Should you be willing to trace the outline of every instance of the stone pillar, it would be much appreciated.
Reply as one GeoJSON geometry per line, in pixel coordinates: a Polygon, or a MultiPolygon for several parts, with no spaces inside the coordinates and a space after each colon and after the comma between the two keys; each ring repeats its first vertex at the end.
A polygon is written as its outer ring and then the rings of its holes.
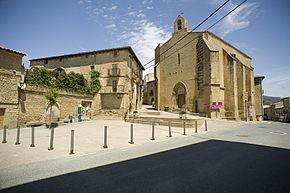
{"type": "Polygon", "coordinates": [[[246,75],[245,68],[247,68],[243,65],[242,69],[243,79],[243,100],[242,98],[243,102],[243,106],[244,110],[243,112],[243,116],[245,119],[246,120],[248,119],[247,116],[248,118],[247,113],[247,107],[248,93],[246,91],[246,75]]]}
{"type": "Polygon", "coordinates": [[[234,91],[234,116],[236,120],[239,119],[238,106],[238,91],[237,76],[237,62],[235,59],[233,62],[233,81],[234,87],[233,85],[234,91]]]}
{"type": "Polygon", "coordinates": [[[251,86],[251,90],[250,93],[249,93],[251,97],[252,111],[252,120],[254,121],[258,120],[256,118],[256,112],[254,106],[255,108],[255,104],[254,91],[254,72],[252,68],[250,71],[251,86]]]}

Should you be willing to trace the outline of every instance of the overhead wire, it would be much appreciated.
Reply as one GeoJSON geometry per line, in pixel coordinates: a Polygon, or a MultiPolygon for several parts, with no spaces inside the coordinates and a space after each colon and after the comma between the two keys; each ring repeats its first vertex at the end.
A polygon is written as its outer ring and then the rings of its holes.
{"type": "MultiPolygon", "coordinates": [[[[217,12],[231,0],[228,0],[226,1],[221,5],[213,12],[206,18],[195,27],[189,32],[192,32],[202,25],[204,23],[217,12]]],[[[160,55],[160,56],[164,54],[178,43],[189,35],[191,33],[187,33],[186,35],[181,38],[171,46],[163,52],[160,55]]],[[[142,66],[144,66],[144,67],[153,62],[156,59],[153,59],[151,60],[142,66]]]]}
{"type": "MultiPolygon", "coordinates": [[[[204,31],[207,31],[213,27],[226,17],[234,11],[248,0],[245,0],[242,2],[234,8],[231,10],[221,18],[218,20],[213,24],[204,31]]],[[[183,48],[193,41],[200,37],[201,36],[197,36],[195,37],[184,45],[177,50],[179,50],[183,48]]],[[[145,70],[146,70],[156,65],[154,64],[151,65],[145,68],[145,70]]],[[[167,57],[171,56],[172,55],[178,51],[174,51],[174,52],[168,55],[167,57]]],[[[189,33],[187,35],[191,33],[189,31],[189,33]]],[[[161,59],[160,61],[162,61],[161,59]]]]}

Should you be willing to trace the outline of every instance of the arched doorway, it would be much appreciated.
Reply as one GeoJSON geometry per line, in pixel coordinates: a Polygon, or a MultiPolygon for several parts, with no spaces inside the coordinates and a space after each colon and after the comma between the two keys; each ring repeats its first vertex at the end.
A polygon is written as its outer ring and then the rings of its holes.
{"type": "Polygon", "coordinates": [[[185,85],[181,82],[177,83],[174,87],[174,92],[176,96],[176,101],[178,108],[182,108],[185,104],[186,106],[186,90],[185,85]]]}

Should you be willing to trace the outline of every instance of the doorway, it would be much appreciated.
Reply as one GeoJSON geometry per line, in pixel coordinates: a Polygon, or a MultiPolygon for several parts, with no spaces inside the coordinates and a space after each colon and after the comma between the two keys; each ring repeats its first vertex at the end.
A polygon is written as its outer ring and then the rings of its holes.
{"type": "Polygon", "coordinates": [[[183,108],[186,104],[186,90],[185,85],[181,82],[177,83],[174,87],[174,90],[173,88],[176,97],[176,101],[178,108],[183,108]]]}

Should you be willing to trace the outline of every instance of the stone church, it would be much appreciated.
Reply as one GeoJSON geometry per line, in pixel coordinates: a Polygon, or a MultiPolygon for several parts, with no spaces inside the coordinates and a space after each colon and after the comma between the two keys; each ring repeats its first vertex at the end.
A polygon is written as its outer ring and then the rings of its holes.
{"type": "Polygon", "coordinates": [[[188,23],[185,18],[179,15],[174,23],[174,31],[171,38],[163,44],[159,44],[155,50],[155,69],[154,69],[156,85],[156,92],[155,105],[158,110],[167,110],[171,111],[185,109],[190,112],[204,114],[210,117],[223,118],[239,120],[254,120],[261,119],[263,114],[262,109],[262,81],[264,77],[254,77],[254,70],[251,57],[233,46],[216,35],[209,31],[195,32],[191,32],[188,27],[188,23]]]}

